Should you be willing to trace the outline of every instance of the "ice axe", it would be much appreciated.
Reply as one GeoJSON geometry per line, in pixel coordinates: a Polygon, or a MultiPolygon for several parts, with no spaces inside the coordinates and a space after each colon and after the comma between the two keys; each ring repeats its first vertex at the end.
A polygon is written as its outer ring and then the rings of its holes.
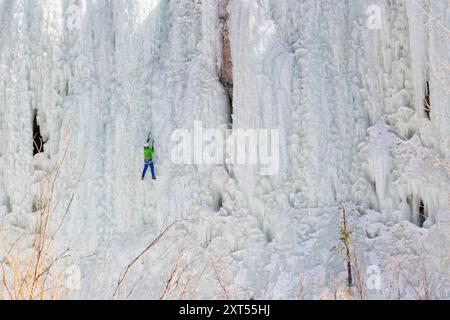
{"type": "Polygon", "coordinates": [[[147,143],[150,144],[150,141],[152,146],[152,148],[154,144],[154,140],[153,138],[151,130],[148,135],[147,143]]]}

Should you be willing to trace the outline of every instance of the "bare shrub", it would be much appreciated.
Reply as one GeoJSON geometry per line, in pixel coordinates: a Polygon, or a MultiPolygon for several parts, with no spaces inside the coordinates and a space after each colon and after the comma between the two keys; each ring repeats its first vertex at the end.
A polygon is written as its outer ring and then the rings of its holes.
{"type": "Polygon", "coordinates": [[[0,247],[0,293],[4,298],[14,300],[28,300],[61,299],[68,296],[68,288],[61,283],[64,277],[64,270],[60,266],[61,262],[70,257],[70,248],[66,248],[59,253],[54,254],[53,246],[55,238],[62,226],[68,214],[74,198],[72,194],[65,208],[64,214],[57,222],[54,218],[54,214],[58,205],[63,199],[63,194],[56,194],[56,184],[60,176],[61,168],[67,153],[67,148],[62,157],[56,164],[53,170],[41,178],[39,182],[38,198],[34,202],[31,208],[35,218],[34,231],[25,230],[11,242],[10,232],[3,237],[2,244],[7,243],[6,247],[0,247]]]}
{"type": "Polygon", "coordinates": [[[340,205],[339,209],[342,213],[342,219],[339,226],[339,239],[342,244],[332,248],[332,252],[337,255],[343,255],[346,263],[347,269],[347,285],[350,289],[353,285],[352,264],[352,260],[353,254],[351,248],[350,248],[352,240],[352,231],[348,228],[347,215],[347,209],[345,205],[340,205]]]}
{"type": "MultiPolygon", "coordinates": [[[[175,221],[166,227],[162,229],[159,233],[140,253],[127,264],[120,274],[113,294],[111,299],[116,299],[119,297],[121,289],[123,285],[127,275],[132,267],[150,250],[158,244],[166,235],[179,221],[175,221]]],[[[129,291],[126,295],[126,297],[129,297],[131,293],[129,291]]]]}

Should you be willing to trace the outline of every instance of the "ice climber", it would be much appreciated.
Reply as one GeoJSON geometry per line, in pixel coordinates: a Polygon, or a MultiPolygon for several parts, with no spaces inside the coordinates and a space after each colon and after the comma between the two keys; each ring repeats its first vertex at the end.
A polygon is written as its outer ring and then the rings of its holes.
{"type": "Polygon", "coordinates": [[[152,179],[156,181],[156,179],[153,160],[154,150],[154,146],[153,142],[151,148],[148,142],[144,144],[144,168],[142,174],[141,180],[144,180],[147,171],[149,167],[150,167],[152,175],[152,179]]]}

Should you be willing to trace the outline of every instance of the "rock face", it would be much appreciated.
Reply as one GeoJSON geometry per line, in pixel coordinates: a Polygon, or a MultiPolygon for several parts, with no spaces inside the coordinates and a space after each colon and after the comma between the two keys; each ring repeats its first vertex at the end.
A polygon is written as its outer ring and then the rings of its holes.
{"type": "Polygon", "coordinates": [[[221,0],[219,4],[219,19],[221,31],[222,45],[222,62],[220,70],[220,80],[224,87],[226,89],[231,101],[233,96],[233,66],[231,48],[231,44],[229,36],[229,11],[228,13],[229,0],[221,0]]]}

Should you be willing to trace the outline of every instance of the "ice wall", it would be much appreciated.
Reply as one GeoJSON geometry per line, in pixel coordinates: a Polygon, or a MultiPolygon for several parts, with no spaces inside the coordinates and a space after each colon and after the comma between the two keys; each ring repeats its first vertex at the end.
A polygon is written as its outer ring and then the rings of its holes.
{"type": "MultiPolygon", "coordinates": [[[[246,214],[256,218],[268,244],[262,257],[272,262],[266,273],[253,282],[262,283],[270,279],[264,293],[271,297],[295,296],[299,286],[308,287],[333,281],[336,260],[325,251],[336,241],[337,205],[348,201],[356,205],[354,216],[365,243],[360,249],[369,264],[380,264],[387,269],[399,260],[414,261],[405,264],[412,268],[430,267],[448,281],[445,258],[448,254],[447,243],[433,251],[435,240],[448,230],[448,110],[448,81],[443,74],[448,73],[448,41],[437,41],[448,37],[447,4],[427,6],[414,1],[322,1],[232,1],[230,5],[232,50],[234,74],[234,128],[281,129],[281,169],[278,175],[264,178],[258,174],[258,167],[235,167],[235,182],[249,209],[246,214]],[[399,240],[413,238],[416,233],[424,236],[415,243],[406,244],[401,254],[403,242],[391,250],[390,226],[399,226],[392,231],[399,240]],[[425,105],[427,81],[431,91],[431,113],[427,115],[425,105]],[[271,247],[284,248],[283,253],[270,251],[271,247]],[[425,227],[425,232],[414,226],[425,227]]],[[[243,260],[251,270],[255,262],[249,257],[243,260]]]]}
{"type": "Polygon", "coordinates": [[[66,153],[56,190],[63,195],[56,211],[61,217],[73,193],[74,202],[57,240],[57,247],[71,246],[74,253],[73,263],[81,268],[83,279],[79,297],[110,297],[121,270],[165,225],[180,220],[164,242],[146,255],[129,276],[129,285],[138,280],[140,284],[133,292],[135,298],[158,298],[175,264],[190,272],[179,273],[184,289],[174,288],[167,297],[212,298],[310,298],[329,297],[343,270],[342,260],[329,252],[338,242],[338,205],[347,202],[357,242],[356,248],[367,264],[376,264],[389,271],[394,259],[401,259],[412,270],[424,261],[445,286],[449,268],[439,257],[448,256],[449,179],[448,166],[448,122],[449,102],[447,71],[449,41],[441,41],[448,23],[448,3],[399,0],[359,1],[275,0],[147,1],[1,1],[0,11],[0,225],[30,232],[33,225],[31,209],[39,192],[37,183],[66,153]],[[223,84],[223,5],[227,5],[227,27],[231,52],[233,91],[232,127],[236,129],[280,129],[280,171],[274,176],[260,176],[258,166],[232,166],[176,165],[171,160],[171,133],[178,128],[193,130],[195,121],[201,121],[205,129],[230,127],[230,102],[223,84]],[[142,145],[151,129],[155,138],[157,182],[139,180],[142,167],[142,145]],[[45,152],[33,157],[32,126],[35,112],[45,142],[45,152]],[[431,117],[423,111],[427,80],[431,89],[431,117]],[[428,23],[432,14],[441,18],[428,23]]]}
{"type": "MultiPolygon", "coordinates": [[[[175,166],[171,160],[172,143],[170,139],[173,130],[180,128],[192,129],[194,121],[203,121],[207,127],[226,129],[228,122],[228,101],[218,78],[221,50],[217,28],[217,3],[192,1],[51,1],[31,2],[1,1],[1,32],[1,106],[0,111],[2,146],[1,161],[1,206],[2,226],[11,223],[24,230],[30,229],[32,203],[39,194],[37,184],[45,169],[49,170],[65,156],[56,190],[63,195],[56,211],[61,217],[73,193],[75,198],[60,234],[59,245],[73,247],[77,257],[95,254],[100,262],[107,249],[145,230],[141,238],[117,265],[119,271],[135,253],[165,225],[178,219],[189,218],[197,206],[217,207],[217,192],[210,187],[213,168],[175,166]],[[143,145],[151,129],[155,138],[158,183],[140,181],[143,145]],[[45,152],[32,159],[32,115],[35,109],[45,141],[45,152]]],[[[106,256],[107,264],[111,264],[117,254],[112,248],[111,256],[106,256]]],[[[115,281],[116,274],[106,281],[115,281]]]]}

